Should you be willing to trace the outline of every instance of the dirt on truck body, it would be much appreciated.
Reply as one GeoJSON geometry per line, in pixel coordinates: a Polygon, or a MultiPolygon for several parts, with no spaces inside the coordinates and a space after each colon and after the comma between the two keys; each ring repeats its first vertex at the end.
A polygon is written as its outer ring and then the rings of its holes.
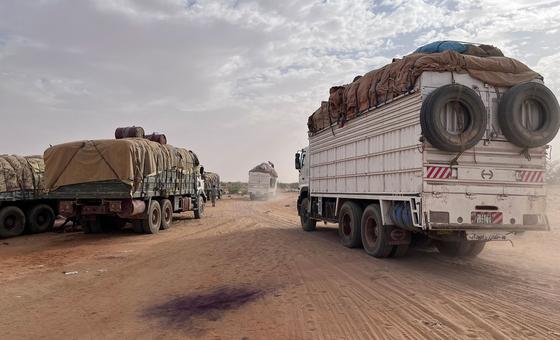
{"type": "Polygon", "coordinates": [[[352,84],[331,89],[331,98],[309,118],[309,147],[296,154],[296,167],[301,171],[298,206],[304,230],[313,231],[318,220],[339,223],[341,242],[348,247],[364,247],[367,253],[376,257],[403,256],[411,243],[433,240],[441,252],[450,256],[476,256],[482,251],[487,241],[508,240],[513,234],[550,229],[545,210],[544,174],[548,143],[554,138],[560,125],[560,111],[556,97],[542,82],[542,77],[518,61],[505,57],[478,57],[451,51],[430,54],[415,53],[356,79],[352,84]]]}

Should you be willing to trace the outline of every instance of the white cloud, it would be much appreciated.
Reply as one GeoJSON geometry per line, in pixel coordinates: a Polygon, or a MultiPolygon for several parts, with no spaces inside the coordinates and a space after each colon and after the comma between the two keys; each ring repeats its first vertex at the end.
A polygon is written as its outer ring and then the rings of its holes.
{"type": "Polygon", "coordinates": [[[283,181],[296,180],[296,172],[292,168],[292,152],[306,143],[306,118],[327,95],[330,86],[350,81],[356,75],[365,73],[413,50],[421,44],[438,39],[454,39],[491,43],[540,70],[558,94],[558,69],[555,64],[560,52],[557,42],[560,38],[560,4],[552,1],[483,1],[425,1],[313,0],[309,1],[245,0],[92,0],[88,1],[46,0],[39,2],[8,0],[0,3],[0,114],[4,121],[0,128],[0,143],[6,147],[2,152],[39,153],[46,144],[82,138],[110,137],[116,125],[141,124],[148,129],[167,133],[170,142],[196,150],[209,169],[222,172],[225,179],[244,179],[249,168],[263,160],[275,161],[283,181]],[[23,121],[30,136],[16,144],[23,121]]]}

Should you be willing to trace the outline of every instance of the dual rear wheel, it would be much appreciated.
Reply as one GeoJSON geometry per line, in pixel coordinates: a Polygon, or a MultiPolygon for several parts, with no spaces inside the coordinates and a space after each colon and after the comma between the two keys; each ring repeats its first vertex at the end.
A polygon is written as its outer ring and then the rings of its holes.
{"type": "Polygon", "coordinates": [[[380,208],[377,204],[371,204],[364,209],[358,204],[349,200],[342,205],[339,215],[339,227],[338,231],[341,242],[344,246],[351,248],[363,247],[367,254],[378,258],[399,257],[406,255],[408,249],[408,245],[390,245],[390,236],[387,228],[383,226],[380,208]]]}
{"type": "Polygon", "coordinates": [[[0,209],[0,237],[12,237],[21,235],[25,232],[30,233],[41,233],[51,230],[55,221],[55,213],[51,206],[44,204],[36,204],[26,209],[25,212],[20,207],[14,206],[7,206],[0,209]]]}
{"type": "MultiPolygon", "coordinates": [[[[363,247],[367,254],[377,258],[398,257],[406,256],[409,248],[409,244],[400,244],[396,245],[390,244],[391,237],[389,228],[383,226],[383,222],[380,208],[378,204],[370,204],[364,210],[357,202],[347,201],[342,206],[339,213],[339,224],[338,233],[342,244],[349,248],[354,248],[363,247]]],[[[446,256],[455,257],[475,257],[482,252],[485,246],[485,242],[466,241],[450,242],[437,241],[435,243],[440,253],[446,256]]],[[[309,217],[308,208],[309,202],[308,198],[304,198],[300,205],[300,217],[303,230],[308,231],[315,231],[316,221],[309,217]]]]}

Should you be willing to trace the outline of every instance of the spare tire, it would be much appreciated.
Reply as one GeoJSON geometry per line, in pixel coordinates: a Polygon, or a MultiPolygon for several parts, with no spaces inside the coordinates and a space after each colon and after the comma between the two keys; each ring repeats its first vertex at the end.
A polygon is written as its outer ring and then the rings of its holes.
{"type": "Polygon", "coordinates": [[[536,82],[529,82],[514,86],[506,92],[500,102],[498,112],[498,120],[503,134],[509,141],[518,146],[525,148],[530,148],[545,145],[551,141],[556,135],[560,127],[560,108],[557,100],[553,93],[544,85],[536,82]]]}
{"type": "Polygon", "coordinates": [[[487,115],[485,106],[481,99],[475,91],[465,86],[457,84],[450,84],[441,87],[435,90],[427,96],[422,105],[421,112],[421,124],[423,136],[435,147],[441,150],[451,152],[460,152],[470,148],[477,144],[484,134],[487,126],[487,115]]]}

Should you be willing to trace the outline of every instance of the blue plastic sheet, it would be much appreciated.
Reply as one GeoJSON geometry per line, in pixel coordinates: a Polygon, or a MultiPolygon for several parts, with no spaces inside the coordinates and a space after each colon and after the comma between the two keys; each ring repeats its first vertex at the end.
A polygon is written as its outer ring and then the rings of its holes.
{"type": "Polygon", "coordinates": [[[436,53],[443,52],[448,50],[452,50],[457,52],[462,53],[466,52],[468,48],[467,44],[462,43],[457,41],[436,41],[423,46],[419,48],[414,52],[419,53],[436,53]]]}

